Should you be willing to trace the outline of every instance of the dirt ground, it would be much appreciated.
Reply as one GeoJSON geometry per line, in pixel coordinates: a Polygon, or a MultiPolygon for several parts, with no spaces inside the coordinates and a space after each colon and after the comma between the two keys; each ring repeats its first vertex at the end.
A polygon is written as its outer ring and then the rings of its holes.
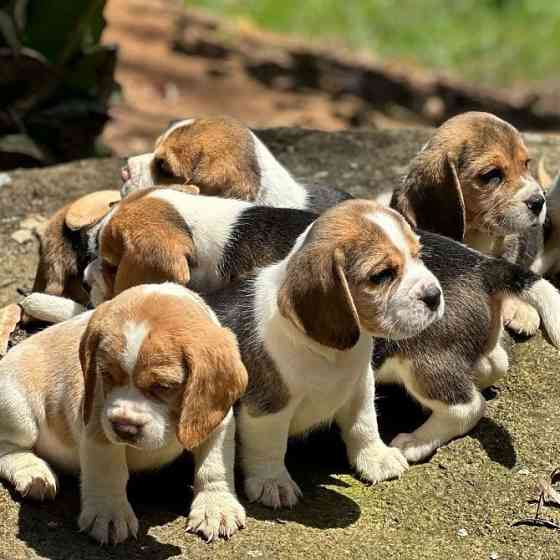
{"type": "MultiPolygon", "coordinates": [[[[237,60],[228,61],[186,56],[173,50],[173,32],[176,19],[182,11],[182,2],[170,0],[110,0],[106,10],[107,26],[103,38],[104,43],[117,43],[120,47],[116,78],[123,88],[123,98],[111,111],[113,120],[105,129],[103,139],[119,156],[146,151],[170,120],[195,115],[215,115],[228,114],[254,127],[299,126],[329,130],[342,128],[348,125],[348,101],[337,101],[325,93],[302,93],[274,90],[250,78],[237,60]]],[[[390,127],[404,124],[379,114],[375,118],[379,126],[390,127]]]]}
{"type": "MultiPolygon", "coordinates": [[[[512,527],[512,523],[535,512],[536,480],[560,464],[560,385],[556,380],[560,367],[560,355],[539,336],[514,348],[515,363],[504,381],[488,395],[488,414],[472,433],[442,448],[428,462],[410,467],[401,480],[369,486],[355,480],[348,467],[342,445],[335,431],[318,433],[290,446],[287,465],[306,496],[293,511],[274,511],[247,503],[248,527],[230,541],[207,545],[184,530],[191,496],[192,467],[188,460],[156,474],[132,479],[130,486],[130,499],[142,525],[138,540],[116,547],[101,547],[77,532],[76,523],[79,507],[79,484],[72,477],[63,478],[61,493],[53,503],[37,504],[20,499],[6,485],[0,485],[0,558],[8,560],[47,558],[54,560],[164,559],[280,559],[381,558],[389,560],[447,560],[451,558],[517,560],[557,560],[560,556],[560,532],[540,527],[512,527]]],[[[420,130],[328,133],[285,129],[262,131],[258,133],[295,175],[304,180],[330,182],[361,196],[397,181],[411,155],[425,142],[428,132],[420,130]]],[[[0,306],[18,299],[17,288],[31,288],[36,260],[36,241],[16,242],[11,235],[22,228],[22,220],[33,214],[48,215],[68,200],[88,191],[118,186],[119,159],[85,161],[39,170],[9,172],[11,183],[0,188],[0,306]]],[[[383,436],[387,441],[400,431],[414,429],[422,419],[421,412],[397,390],[383,390],[378,402],[383,436]]],[[[560,162],[560,139],[533,135],[527,138],[534,158],[545,152],[550,162],[560,162]]],[[[560,524],[560,510],[547,507],[542,515],[560,524]]]]}

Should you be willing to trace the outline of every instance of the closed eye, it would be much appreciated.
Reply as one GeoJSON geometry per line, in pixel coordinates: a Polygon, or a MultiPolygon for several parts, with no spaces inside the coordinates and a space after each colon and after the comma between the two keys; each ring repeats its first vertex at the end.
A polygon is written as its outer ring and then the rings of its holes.
{"type": "Polygon", "coordinates": [[[373,274],[369,276],[369,283],[376,285],[380,285],[393,280],[395,276],[395,270],[389,267],[381,271],[373,274]]]}
{"type": "Polygon", "coordinates": [[[167,398],[173,394],[177,389],[179,385],[175,383],[155,383],[150,386],[149,391],[155,398],[159,399],[163,399],[167,398]]]}
{"type": "Polygon", "coordinates": [[[154,163],[156,172],[163,178],[173,179],[177,177],[173,172],[169,166],[168,162],[164,159],[156,159],[154,163]]]}

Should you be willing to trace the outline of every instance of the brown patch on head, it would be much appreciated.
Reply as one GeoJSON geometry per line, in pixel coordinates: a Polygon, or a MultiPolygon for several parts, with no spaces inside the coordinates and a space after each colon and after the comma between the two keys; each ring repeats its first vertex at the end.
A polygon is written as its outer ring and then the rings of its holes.
{"type": "Polygon", "coordinates": [[[530,175],[528,168],[529,159],[527,149],[519,132],[506,122],[489,113],[468,112],[447,120],[437,131],[421,152],[413,159],[410,170],[402,186],[393,196],[392,205],[406,216],[411,223],[420,228],[462,240],[467,229],[488,231],[499,224],[504,212],[511,204],[516,193],[526,186],[524,179],[530,175]]]}
{"type": "Polygon", "coordinates": [[[377,213],[385,213],[402,232],[407,245],[406,250],[414,257],[420,252],[418,242],[410,229],[399,215],[372,202],[355,200],[343,203],[322,215],[312,226],[301,248],[290,258],[285,279],[279,291],[278,302],[280,313],[311,338],[321,344],[341,350],[349,349],[356,344],[360,334],[360,325],[372,332],[379,332],[383,303],[393,282],[400,279],[404,271],[405,255],[381,227],[370,218],[377,213]]]}
{"type": "Polygon", "coordinates": [[[103,227],[99,237],[99,254],[102,259],[104,281],[108,289],[107,297],[110,298],[133,286],[148,283],[158,283],[169,281],[183,285],[187,285],[190,279],[190,264],[195,263],[196,257],[192,237],[184,220],[171,205],[164,201],[146,196],[156,189],[146,189],[132,194],[123,201],[103,227]]]}
{"type": "Polygon", "coordinates": [[[152,171],[155,185],[183,182],[195,184],[200,188],[200,192],[205,195],[246,200],[254,200],[258,192],[260,181],[260,171],[256,156],[254,141],[248,128],[233,119],[222,117],[217,118],[197,118],[189,125],[181,126],[168,133],[164,133],[156,142],[152,171]]]}

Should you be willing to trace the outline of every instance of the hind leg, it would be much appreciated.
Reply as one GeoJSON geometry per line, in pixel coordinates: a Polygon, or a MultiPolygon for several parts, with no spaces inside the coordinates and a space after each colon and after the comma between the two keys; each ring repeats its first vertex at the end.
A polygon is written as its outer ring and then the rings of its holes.
{"type": "Polygon", "coordinates": [[[25,497],[40,500],[47,498],[54,498],[57,491],[58,484],[56,475],[47,463],[32,451],[38,436],[38,430],[35,419],[25,401],[18,393],[9,387],[4,386],[0,388],[3,397],[0,409],[0,478],[6,480],[13,485],[18,493],[25,497]]]}
{"type": "Polygon", "coordinates": [[[478,422],[485,412],[485,400],[466,374],[463,376],[457,373],[448,375],[445,384],[444,390],[438,391],[438,385],[431,376],[414,371],[411,363],[404,367],[400,363],[399,377],[408,392],[425,407],[431,411],[430,417],[417,429],[410,433],[401,433],[393,439],[390,445],[399,448],[409,462],[417,462],[429,456],[438,448],[453,439],[469,432],[478,422]],[[426,396],[430,394],[438,396],[437,398],[426,396]],[[419,383],[418,379],[424,379],[424,383],[419,383]],[[441,391],[441,398],[437,394],[441,391]]]}

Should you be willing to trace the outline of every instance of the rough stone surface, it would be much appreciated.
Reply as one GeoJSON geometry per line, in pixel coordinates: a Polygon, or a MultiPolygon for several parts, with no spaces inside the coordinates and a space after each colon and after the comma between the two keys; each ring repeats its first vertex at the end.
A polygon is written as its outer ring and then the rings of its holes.
{"type": "MultiPolygon", "coordinates": [[[[248,510],[248,527],[230,541],[209,545],[183,531],[191,498],[192,467],[188,460],[163,472],[131,480],[130,498],[142,526],[139,539],[115,548],[98,546],[76,530],[80,493],[75,478],[61,478],[61,493],[54,502],[40,505],[19,499],[6,485],[0,485],[0,558],[13,560],[39,558],[61,560],[152,559],[182,558],[201,559],[264,558],[323,560],[333,558],[433,559],[466,558],[553,560],[560,558],[560,532],[538,527],[510,527],[514,521],[533,514],[537,479],[560,464],[560,384],[557,380],[560,367],[560,354],[539,337],[514,348],[515,362],[508,375],[489,398],[487,415],[475,431],[438,451],[429,461],[412,467],[400,480],[369,487],[353,478],[346,463],[344,450],[335,431],[323,432],[291,445],[287,465],[305,493],[305,500],[291,511],[272,511],[244,502],[248,510]]],[[[325,133],[282,128],[258,133],[297,177],[308,182],[321,181],[363,196],[385,184],[396,184],[410,158],[429,137],[429,130],[325,133]]],[[[92,190],[118,188],[120,161],[108,159],[78,162],[45,169],[9,172],[13,184],[0,188],[0,307],[18,300],[17,288],[30,289],[36,263],[36,241],[21,245],[10,238],[23,219],[33,213],[48,216],[64,203],[92,190]]],[[[396,390],[385,390],[379,401],[381,424],[386,441],[399,431],[415,429],[422,413],[396,390]]],[[[534,160],[544,153],[550,173],[560,168],[560,138],[530,134],[527,138],[534,160]]],[[[547,506],[542,514],[560,523],[560,510],[547,506]]]]}

